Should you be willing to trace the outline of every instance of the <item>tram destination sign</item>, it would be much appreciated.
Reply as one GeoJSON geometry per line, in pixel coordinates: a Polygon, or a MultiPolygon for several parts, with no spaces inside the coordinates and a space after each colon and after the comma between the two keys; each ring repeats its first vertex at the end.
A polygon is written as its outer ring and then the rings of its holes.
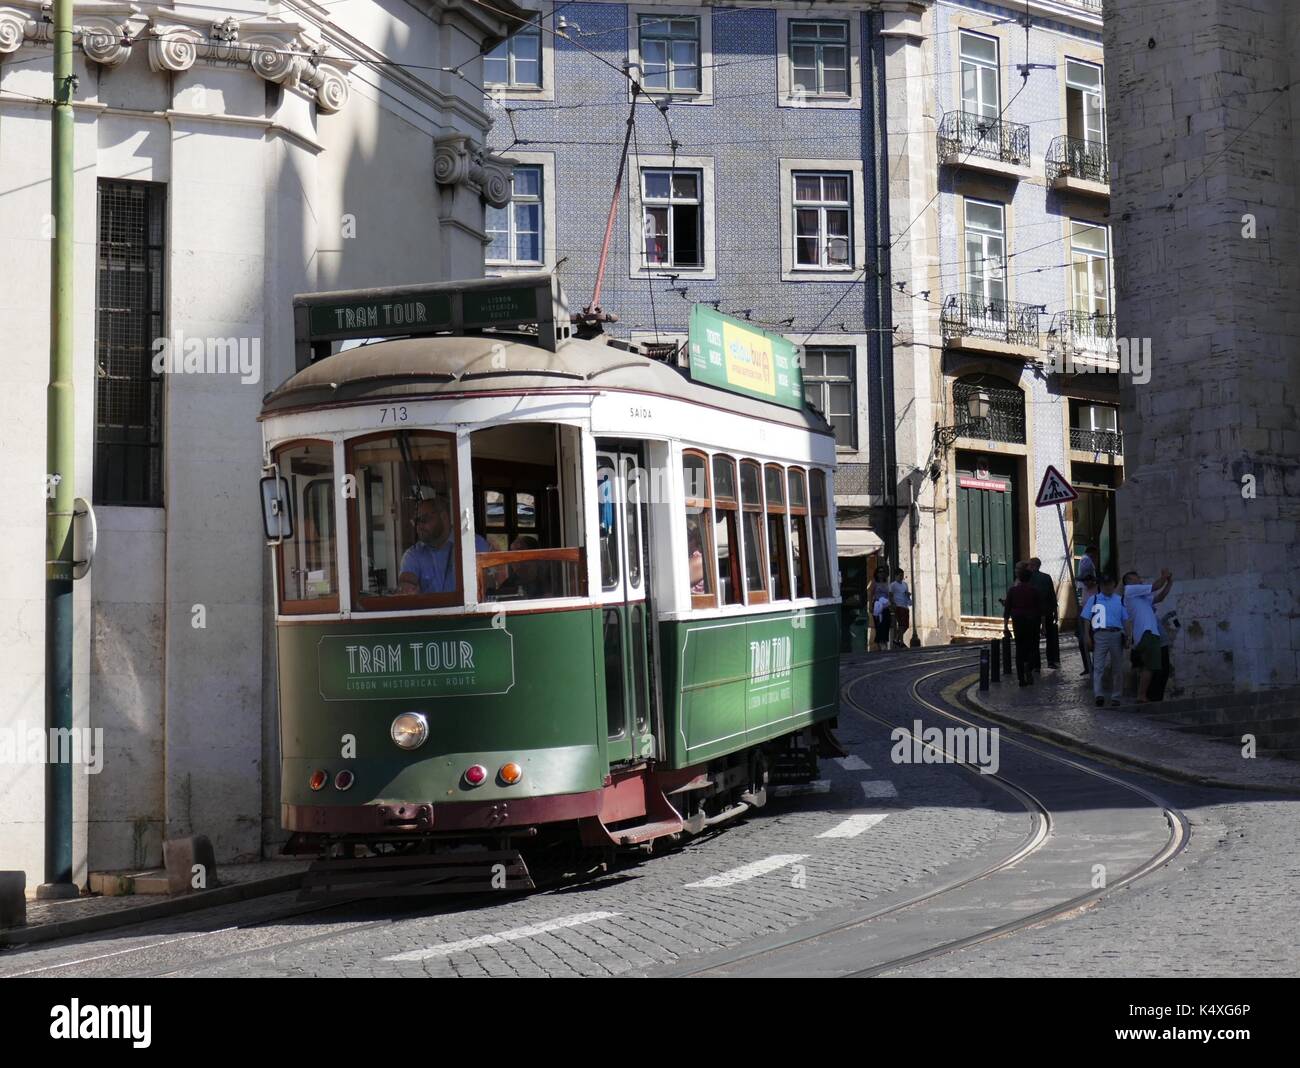
{"type": "Polygon", "coordinates": [[[535,327],[542,347],[554,352],[558,343],[557,328],[562,327],[566,337],[570,319],[557,279],[549,273],[535,273],[504,278],[470,279],[465,281],[373,289],[303,294],[294,297],[296,357],[299,370],[313,360],[331,355],[333,342],[438,334],[450,334],[496,328],[535,327]]]}
{"type": "Polygon", "coordinates": [[[784,336],[762,329],[701,304],[694,304],[691,311],[688,340],[690,376],[696,382],[802,411],[805,405],[801,367],[798,357],[798,347],[784,336]]]}
{"type": "Polygon", "coordinates": [[[513,637],[502,627],[481,627],[445,631],[325,635],[317,642],[319,694],[325,701],[413,699],[504,694],[515,684],[513,637]]]}

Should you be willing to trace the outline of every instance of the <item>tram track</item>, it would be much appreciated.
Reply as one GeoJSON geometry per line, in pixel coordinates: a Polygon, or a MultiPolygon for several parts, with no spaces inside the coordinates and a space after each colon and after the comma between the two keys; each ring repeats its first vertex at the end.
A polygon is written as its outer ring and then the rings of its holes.
{"type": "MultiPolygon", "coordinates": [[[[987,724],[956,714],[921,695],[921,685],[943,675],[973,667],[968,654],[956,654],[910,665],[918,668],[935,663],[947,664],[912,681],[908,696],[925,711],[966,728],[997,729],[999,739],[1027,754],[1137,796],[1162,812],[1169,832],[1158,850],[1098,889],[1079,894],[957,938],[947,938],[914,951],[834,972],[838,977],[863,978],[881,975],[1084,911],[1168,863],[1184,849],[1189,837],[1189,823],[1181,810],[1147,788],[1088,765],[1051,748],[1014,737],[1018,732],[999,724],[987,724]]],[[[705,966],[671,970],[668,974],[684,977],[735,974],[736,967],[765,961],[770,972],[775,959],[791,953],[927,906],[940,904],[1019,866],[1049,843],[1057,823],[1047,802],[1033,790],[1001,773],[987,774],[968,764],[957,763],[969,773],[1004,790],[1024,807],[1032,822],[1031,830],[1012,852],[977,871],[884,907],[828,924],[813,924],[750,949],[714,955],[705,966]]],[[[880,672],[857,675],[842,686],[840,695],[855,712],[894,731],[899,730],[932,751],[935,744],[918,738],[912,728],[864,707],[854,694],[863,683],[880,672]]]]}
{"type": "MultiPolygon", "coordinates": [[[[707,961],[671,966],[660,973],[685,976],[720,975],[756,965],[770,967],[833,936],[851,936],[874,924],[921,911],[926,905],[945,907],[946,901],[1018,867],[1039,853],[1057,830],[1052,805],[1041,789],[1004,774],[986,775],[970,765],[957,765],[1010,796],[1029,817],[1030,827],[1008,852],[970,873],[882,908],[818,924],[810,924],[762,942],[711,955],[707,961]]],[[[865,977],[890,972],[1081,911],[1166,864],[1187,844],[1187,819],[1153,792],[1057,752],[1012,736],[1015,732],[997,725],[1000,740],[1029,756],[1132,794],[1164,811],[1169,830],[1161,848],[1130,867],[1100,891],[1077,894],[955,938],[945,938],[906,953],[897,953],[861,966],[836,971],[842,977],[865,977]]],[[[196,953],[181,967],[171,960],[163,967],[145,965],[113,974],[125,977],[159,977],[210,970],[244,958],[268,955],[388,927],[407,918],[402,914],[350,923],[341,917],[341,927],[203,956],[202,945],[222,936],[243,935],[296,919],[364,905],[373,899],[358,897],[340,901],[292,905],[249,923],[169,936],[140,945],[45,965],[16,975],[54,974],[96,961],[158,951],[177,942],[195,942],[196,953]]],[[[923,686],[943,676],[974,668],[968,649],[918,660],[908,656],[889,657],[891,663],[853,675],[841,688],[844,707],[891,730],[901,729],[913,738],[912,724],[900,723],[865,706],[859,699],[861,689],[872,679],[902,669],[936,668],[911,681],[908,697],[925,712],[966,728],[987,726],[939,706],[921,693],[923,686]]],[[[491,903],[481,895],[458,895],[440,902],[438,913],[456,917],[491,903]]],[[[532,899],[575,890],[582,880],[573,878],[528,895],[532,899]]],[[[918,739],[919,745],[934,749],[934,743],[918,739]]]]}

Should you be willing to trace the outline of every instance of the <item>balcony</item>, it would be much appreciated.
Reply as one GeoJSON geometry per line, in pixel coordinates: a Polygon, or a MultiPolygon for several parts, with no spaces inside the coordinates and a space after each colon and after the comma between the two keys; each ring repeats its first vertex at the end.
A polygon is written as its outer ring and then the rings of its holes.
{"type": "Polygon", "coordinates": [[[1042,306],[989,298],[971,294],[956,294],[946,297],[941,313],[941,327],[946,346],[997,355],[1006,355],[1021,359],[1036,359],[1041,358],[1039,320],[1042,306]]]}
{"type": "Polygon", "coordinates": [[[1118,370],[1116,344],[1116,316],[1099,312],[1062,311],[1054,315],[1049,326],[1048,344],[1050,364],[1058,364],[1058,373],[1069,374],[1096,372],[1113,372],[1118,370]]]}
{"type": "Polygon", "coordinates": [[[966,411],[972,392],[981,391],[989,396],[989,415],[978,422],[978,429],[969,429],[962,435],[967,439],[1023,445],[1026,440],[1025,409],[1024,395],[1020,389],[1013,387],[999,388],[985,384],[977,385],[963,380],[954,384],[953,391],[954,408],[958,411],[966,411]]]}
{"type": "Polygon", "coordinates": [[[1056,190],[1109,198],[1109,165],[1108,150],[1105,143],[1061,135],[1052,140],[1046,159],[1046,176],[1051,187],[1056,190]]]}
{"type": "Polygon", "coordinates": [[[1123,452],[1123,433],[1118,431],[1085,429],[1071,426],[1069,431],[1070,435],[1070,449],[1090,453],[1095,456],[1106,455],[1121,457],[1123,452]]]}
{"type": "Polygon", "coordinates": [[[1030,131],[1027,125],[954,111],[946,113],[939,124],[938,139],[939,160],[941,164],[974,168],[1017,180],[1030,177],[1030,131]]]}

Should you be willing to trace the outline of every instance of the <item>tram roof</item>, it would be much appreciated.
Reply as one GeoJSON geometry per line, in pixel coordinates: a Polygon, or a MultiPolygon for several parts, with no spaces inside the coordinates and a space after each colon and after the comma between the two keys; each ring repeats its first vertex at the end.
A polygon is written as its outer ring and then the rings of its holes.
{"type": "Polygon", "coordinates": [[[306,409],[429,396],[436,397],[497,392],[622,390],[661,395],[821,433],[833,432],[824,418],[811,407],[799,411],[695,383],[676,368],[604,338],[592,339],[567,338],[558,342],[555,352],[544,349],[531,335],[486,333],[467,336],[434,335],[378,341],[353,348],[310,364],[264,397],[261,418],[306,409]]]}

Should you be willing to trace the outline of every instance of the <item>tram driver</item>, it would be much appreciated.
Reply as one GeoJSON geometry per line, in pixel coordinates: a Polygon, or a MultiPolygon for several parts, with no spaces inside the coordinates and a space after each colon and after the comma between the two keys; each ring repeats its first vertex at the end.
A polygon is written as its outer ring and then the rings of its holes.
{"type": "MultiPolygon", "coordinates": [[[[416,542],[404,553],[400,566],[399,592],[405,595],[455,592],[458,581],[458,564],[455,548],[455,540],[449,500],[444,494],[417,502],[414,522],[416,542]]],[[[477,552],[490,552],[489,544],[482,535],[476,535],[475,546],[477,552]]]]}

